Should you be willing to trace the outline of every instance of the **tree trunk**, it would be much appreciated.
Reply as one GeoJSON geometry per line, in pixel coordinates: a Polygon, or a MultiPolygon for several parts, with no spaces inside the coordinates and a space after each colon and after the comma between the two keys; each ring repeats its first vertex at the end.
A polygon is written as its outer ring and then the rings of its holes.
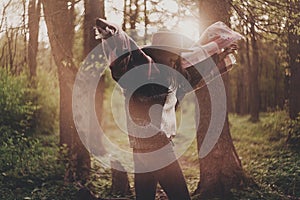
{"type": "Polygon", "coordinates": [[[148,26],[149,22],[147,6],[147,0],[144,0],[144,30],[145,28],[144,32],[145,30],[144,39],[144,44],[147,44],[148,36],[148,26]]]}
{"type": "MultiPolygon", "coordinates": [[[[86,59],[86,58],[89,54],[99,43],[99,41],[95,39],[94,27],[97,18],[105,18],[105,9],[104,0],[85,0],[84,2],[84,6],[85,12],[83,26],[84,37],[84,41],[83,58],[86,59]]],[[[101,123],[102,121],[103,105],[104,95],[103,97],[105,86],[105,80],[103,75],[99,81],[96,91],[95,98],[95,105],[96,113],[98,118],[99,124],[103,124],[101,123]]],[[[96,138],[99,142],[98,146],[101,146],[101,138],[96,138]]],[[[89,163],[89,169],[91,166],[89,161],[89,163]]],[[[103,63],[105,63],[104,60],[103,63]]]]}
{"type": "MultiPolygon", "coordinates": [[[[228,117],[226,113],[226,117],[224,125],[220,138],[210,153],[205,157],[200,159],[200,181],[197,188],[194,193],[194,195],[199,194],[200,199],[205,199],[211,197],[216,197],[220,196],[224,198],[230,194],[230,189],[240,186],[242,184],[244,177],[242,166],[232,141],[229,128],[228,117]]],[[[199,7],[201,23],[201,30],[203,30],[211,24],[217,21],[224,21],[224,18],[228,25],[229,19],[229,6],[227,2],[222,0],[208,0],[204,1],[199,1],[199,7]]],[[[205,137],[210,122],[211,114],[211,105],[209,92],[208,92],[207,86],[196,92],[200,110],[200,120],[197,132],[197,137],[198,151],[199,151],[205,137]]],[[[226,75],[223,78],[225,85],[229,84],[226,75]]]]}
{"type": "MultiPolygon", "coordinates": [[[[300,45],[300,37],[298,33],[297,35],[297,29],[299,29],[300,20],[299,17],[289,23],[288,31],[289,29],[288,38],[288,50],[289,58],[290,74],[289,95],[289,114],[291,119],[295,119],[298,115],[300,111],[300,94],[299,90],[300,86],[300,45]]],[[[298,14],[300,11],[299,1],[295,1],[290,1],[290,9],[289,14],[290,16],[298,14]]]]}
{"type": "Polygon", "coordinates": [[[104,0],[85,0],[84,3],[85,12],[84,19],[84,57],[86,57],[99,43],[99,41],[95,39],[94,29],[92,28],[96,25],[95,24],[97,18],[101,18],[105,19],[104,6],[104,0]]]}
{"type": "Polygon", "coordinates": [[[233,111],[232,93],[232,89],[229,87],[228,87],[230,84],[230,74],[226,74],[225,76],[227,79],[226,84],[227,84],[226,88],[227,100],[227,111],[230,113],[234,112],[233,111]]]}
{"type": "Polygon", "coordinates": [[[128,22],[128,0],[124,0],[123,16],[123,19],[122,28],[125,32],[127,28],[126,27],[126,26],[128,22]]]}
{"type": "MultiPolygon", "coordinates": [[[[105,7],[104,0],[85,0],[84,3],[85,10],[84,23],[84,52],[83,56],[86,57],[99,43],[99,41],[95,39],[94,28],[96,19],[100,17],[101,18],[105,19],[105,7]]],[[[99,122],[99,124],[102,124],[103,103],[104,99],[105,81],[105,76],[103,75],[100,79],[96,90],[95,99],[95,107],[97,115],[99,122]]],[[[103,63],[106,63],[105,58],[100,58],[103,59],[103,63]]]]}
{"type": "Polygon", "coordinates": [[[70,167],[67,171],[65,178],[66,181],[80,180],[84,181],[88,177],[90,161],[89,154],[81,142],[74,125],[72,110],[72,91],[77,70],[77,69],[73,61],[72,47],[73,43],[74,29],[74,6],[68,7],[69,0],[59,0],[54,2],[51,0],[42,0],[46,23],[51,47],[55,62],[58,68],[58,74],[60,94],[60,112],[59,116],[60,124],[60,145],[66,144],[69,150],[70,167]]]}
{"type": "MultiPolygon", "coordinates": [[[[248,103],[247,96],[247,74],[246,76],[247,67],[246,58],[244,54],[242,53],[240,54],[239,55],[239,61],[240,59],[239,67],[236,69],[234,70],[237,70],[236,87],[238,88],[236,89],[237,95],[236,93],[235,109],[236,113],[242,115],[246,115],[248,112],[247,107],[248,103]]],[[[241,43],[239,50],[240,52],[244,52],[246,51],[245,44],[246,46],[245,42],[241,42],[240,45],[241,43]]]]}
{"type": "Polygon", "coordinates": [[[250,116],[251,114],[250,121],[253,122],[258,122],[259,120],[259,101],[260,97],[259,90],[258,77],[259,57],[257,39],[257,35],[255,29],[255,23],[253,20],[250,25],[250,29],[251,39],[252,59],[250,75],[250,96],[250,116]]]}
{"type": "Polygon", "coordinates": [[[17,49],[18,31],[19,30],[7,29],[6,28],[5,33],[7,41],[7,51],[6,55],[7,59],[7,64],[6,68],[8,72],[9,69],[10,71],[13,75],[17,75],[17,66],[15,63],[17,49]]]}
{"type": "MultiPolygon", "coordinates": [[[[104,0],[85,0],[84,4],[85,8],[84,27],[84,54],[85,58],[100,42],[95,39],[94,30],[95,20],[100,17],[104,19],[105,17],[104,4],[104,0]]],[[[128,177],[126,171],[118,171],[114,165],[121,165],[121,163],[117,161],[111,162],[112,178],[112,182],[111,191],[113,194],[124,195],[129,194],[130,190],[128,177]]],[[[104,99],[105,81],[104,75],[102,76],[99,81],[96,91],[95,100],[95,107],[98,119],[100,124],[102,124],[103,103],[104,99]]],[[[105,58],[99,58],[103,60],[101,63],[106,63],[105,58]]],[[[102,152],[106,151],[103,148],[102,152]]]]}
{"type": "MultiPolygon", "coordinates": [[[[26,7],[27,3],[26,5],[26,0],[22,0],[23,13],[22,16],[22,28],[23,40],[24,50],[23,48],[24,55],[23,53],[24,57],[20,64],[17,65],[21,65],[21,67],[25,64],[27,63],[28,48],[27,43],[27,38],[26,21],[26,11],[29,11],[29,7],[28,10],[26,7]]],[[[17,69],[20,71],[23,69],[17,69]]]]}
{"type": "Polygon", "coordinates": [[[28,53],[28,63],[30,71],[30,77],[32,81],[33,81],[36,76],[36,74],[37,60],[36,60],[38,49],[38,42],[39,28],[40,14],[41,4],[40,0],[30,0],[28,10],[28,24],[29,34],[28,53]]]}
{"type": "Polygon", "coordinates": [[[137,22],[139,15],[139,11],[140,7],[139,4],[139,0],[130,0],[129,11],[130,21],[129,19],[130,31],[132,31],[128,34],[136,41],[138,40],[138,37],[136,27],[137,22]]]}
{"type": "Polygon", "coordinates": [[[136,26],[136,24],[139,12],[139,7],[138,0],[130,0],[130,29],[131,29],[135,30],[136,26]]]}
{"type": "Polygon", "coordinates": [[[248,112],[250,115],[251,99],[251,72],[252,74],[251,69],[251,64],[250,47],[249,34],[247,30],[246,45],[246,50],[247,66],[247,73],[248,71],[247,75],[248,91],[248,112]]]}
{"type": "MultiPolygon", "coordinates": [[[[246,105],[247,105],[246,87],[244,74],[245,74],[243,67],[244,66],[240,66],[242,67],[240,69],[236,69],[238,70],[237,85],[237,96],[235,105],[236,113],[242,115],[246,115],[247,113],[246,105]]],[[[242,61],[241,64],[242,65],[242,61]]]]}
{"type": "Polygon", "coordinates": [[[281,97],[279,89],[280,89],[279,84],[279,80],[282,81],[281,77],[280,76],[280,70],[279,68],[280,66],[278,57],[277,56],[274,58],[275,68],[274,80],[277,80],[275,81],[274,90],[274,100],[273,104],[274,103],[273,107],[275,108],[278,107],[282,108],[281,101],[282,98],[281,97]]]}

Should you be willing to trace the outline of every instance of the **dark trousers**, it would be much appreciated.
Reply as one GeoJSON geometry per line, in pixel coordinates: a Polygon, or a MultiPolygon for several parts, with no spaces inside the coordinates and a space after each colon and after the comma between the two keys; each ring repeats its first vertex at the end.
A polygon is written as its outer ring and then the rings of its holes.
{"type": "MultiPolygon", "coordinates": [[[[154,200],[156,193],[157,183],[159,183],[162,188],[165,192],[170,200],[190,200],[190,196],[187,187],[181,168],[177,160],[175,158],[172,163],[160,169],[143,173],[135,173],[134,183],[135,185],[136,200],[154,200]]],[[[168,155],[161,155],[161,157],[176,157],[172,149],[166,153],[168,155]]],[[[142,160],[135,159],[135,164],[143,162],[142,160]]],[[[159,157],[158,159],[151,160],[151,163],[155,162],[159,162],[159,157]]],[[[149,161],[145,161],[146,165],[149,161]]]]}

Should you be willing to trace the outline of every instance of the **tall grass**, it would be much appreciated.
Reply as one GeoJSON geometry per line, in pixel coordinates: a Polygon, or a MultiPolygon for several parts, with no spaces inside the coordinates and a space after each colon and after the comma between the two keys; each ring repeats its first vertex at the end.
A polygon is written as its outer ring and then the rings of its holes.
{"type": "Polygon", "coordinates": [[[277,111],[275,112],[261,114],[261,121],[255,124],[248,121],[248,116],[243,117],[235,115],[230,115],[231,130],[237,151],[242,161],[243,167],[247,175],[252,178],[255,184],[253,185],[249,185],[243,190],[235,192],[236,199],[300,199],[300,151],[292,148],[287,141],[288,135],[288,129],[290,121],[288,118],[288,114],[284,111],[277,111]]]}

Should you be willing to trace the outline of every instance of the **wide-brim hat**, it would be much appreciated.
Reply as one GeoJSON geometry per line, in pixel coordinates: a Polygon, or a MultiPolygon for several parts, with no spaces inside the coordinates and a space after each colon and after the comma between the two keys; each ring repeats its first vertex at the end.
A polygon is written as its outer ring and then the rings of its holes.
{"type": "Polygon", "coordinates": [[[179,33],[168,31],[160,31],[158,32],[153,34],[152,36],[151,45],[145,46],[142,49],[147,51],[149,49],[153,50],[157,49],[179,54],[182,52],[189,52],[193,51],[190,48],[194,45],[194,41],[193,41],[189,38],[179,33]]]}

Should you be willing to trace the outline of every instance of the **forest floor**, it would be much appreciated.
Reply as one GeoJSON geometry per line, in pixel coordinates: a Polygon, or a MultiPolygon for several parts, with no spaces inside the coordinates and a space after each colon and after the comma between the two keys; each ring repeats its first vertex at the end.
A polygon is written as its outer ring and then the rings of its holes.
{"type": "MultiPolygon", "coordinates": [[[[286,130],[283,130],[284,124],[287,117],[286,113],[282,111],[277,112],[261,113],[259,122],[254,124],[248,121],[249,116],[230,115],[230,126],[234,144],[241,159],[244,170],[248,177],[252,179],[255,184],[250,185],[241,190],[232,190],[234,199],[262,199],[271,200],[300,199],[300,152],[298,147],[287,145],[286,141],[287,137],[286,130]]],[[[1,152],[0,165],[0,199],[7,200],[18,199],[22,200],[37,199],[75,199],[79,186],[77,183],[64,183],[64,170],[66,165],[57,146],[58,142],[58,135],[51,135],[49,136],[38,136],[38,139],[34,139],[32,148],[19,150],[10,148],[11,152],[1,152]],[[18,160],[14,165],[8,164],[16,159],[18,160]]],[[[119,197],[111,194],[111,173],[110,169],[102,167],[98,162],[93,159],[93,165],[91,177],[86,186],[97,196],[104,198],[119,197]]],[[[199,178],[199,171],[196,147],[196,142],[193,142],[189,149],[181,156],[180,161],[191,194],[196,189],[199,178]]],[[[163,193],[158,189],[157,199],[165,199],[163,193]]],[[[133,191],[133,175],[129,174],[131,190],[133,191]]],[[[129,195],[128,198],[132,199],[133,197],[129,195]]]]}

